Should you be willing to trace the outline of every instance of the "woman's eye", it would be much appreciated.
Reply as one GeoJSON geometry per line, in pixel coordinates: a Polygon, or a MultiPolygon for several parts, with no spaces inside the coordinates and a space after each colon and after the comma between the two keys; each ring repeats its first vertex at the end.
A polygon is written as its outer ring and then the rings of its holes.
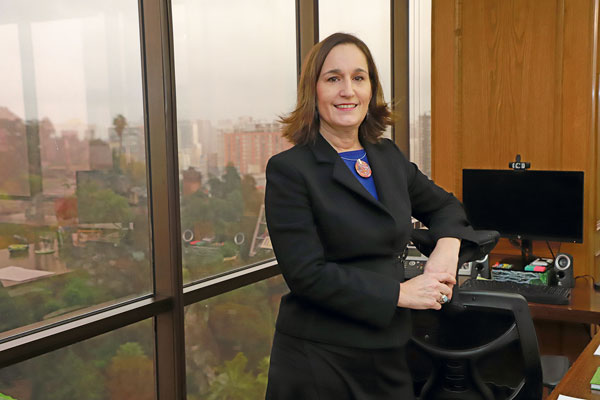
{"type": "Polygon", "coordinates": [[[336,82],[340,79],[337,77],[333,76],[331,77],[330,77],[326,80],[329,82],[336,82]]]}
{"type": "Polygon", "coordinates": [[[362,76],[357,76],[356,75],[355,80],[361,81],[363,81],[366,79],[362,76]]]}

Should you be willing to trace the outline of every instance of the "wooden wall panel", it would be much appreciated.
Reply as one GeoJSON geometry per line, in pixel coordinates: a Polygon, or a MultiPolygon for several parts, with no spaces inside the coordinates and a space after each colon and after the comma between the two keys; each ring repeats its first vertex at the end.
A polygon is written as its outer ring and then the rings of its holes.
{"type": "MultiPolygon", "coordinates": [[[[595,270],[594,270],[595,276],[600,276],[600,122],[599,118],[600,114],[600,102],[596,96],[595,111],[593,115],[593,133],[595,137],[595,164],[592,168],[596,170],[596,176],[595,185],[596,189],[595,194],[595,203],[594,220],[591,222],[593,226],[595,221],[594,239],[593,244],[595,270]]],[[[596,94],[600,93],[600,51],[596,51],[595,78],[595,83],[594,85],[596,94]]],[[[596,18],[594,25],[594,36],[596,40],[594,48],[598,49],[599,22],[596,18]]],[[[596,2],[594,15],[599,15],[598,7],[600,3],[596,2]]]]}
{"type": "Polygon", "coordinates": [[[557,108],[554,94],[559,73],[555,65],[557,49],[556,34],[556,2],[531,0],[523,1],[488,0],[473,2],[464,2],[462,66],[463,78],[463,168],[506,168],[518,152],[537,169],[546,169],[558,167],[552,153],[560,152],[560,133],[555,128],[553,118],[557,108]],[[538,140],[542,136],[546,138],[543,144],[538,140]]]}
{"type": "Polygon", "coordinates": [[[461,39],[460,33],[455,31],[459,18],[455,18],[455,10],[461,10],[454,1],[435,2],[432,11],[432,53],[437,56],[432,58],[432,128],[432,132],[437,133],[432,135],[432,149],[443,149],[444,157],[433,157],[432,151],[432,170],[438,184],[457,194],[457,186],[459,182],[459,177],[455,172],[460,166],[458,158],[461,153],[458,144],[458,135],[462,132],[457,125],[460,120],[459,101],[457,94],[460,86],[455,83],[458,69],[455,67],[459,59],[457,42],[461,39]]]}
{"type": "Polygon", "coordinates": [[[596,1],[567,1],[565,3],[565,41],[563,61],[563,118],[562,165],[563,169],[571,169],[582,170],[586,172],[585,180],[584,239],[584,245],[575,245],[569,244],[564,247],[565,251],[572,253],[589,268],[576,270],[578,274],[586,273],[593,274],[600,278],[594,266],[594,255],[595,251],[593,242],[595,229],[594,202],[595,194],[598,189],[595,184],[597,172],[595,168],[596,148],[596,136],[593,131],[593,119],[596,101],[595,84],[595,60],[596,52],[594,47],[596,42],[594,35],[596,1]]]}
{"type": "MultiPolygon", "coordinates": [[[[518,153],[537,170],[581,170],[585,172],[585,195],[584,244],[562,244],[561,249],[575,255],[576,274],[591,273],[595,270],[596,234],[596,220],[600,219],[596,211],[598,180],[596,75],[598,0],[450,0],[433,2],[432,63],[432,166],[434,180],[460,196],[462,168],[490,168],[505,169],[518,153]]],[[[548,255],[544,243],[537,243],[535,250],[548,255]]]]}

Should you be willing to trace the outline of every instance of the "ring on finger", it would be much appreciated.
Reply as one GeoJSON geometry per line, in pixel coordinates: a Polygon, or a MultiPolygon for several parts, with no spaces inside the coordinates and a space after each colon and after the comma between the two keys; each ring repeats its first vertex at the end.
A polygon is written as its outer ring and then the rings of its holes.
{"type": "Polygon", "coordinates": [[[442,294],[440,299],[439,302],[440,304],[444,304],[448,302],[448,297],[446,296],[448,295],[442,294]]]}

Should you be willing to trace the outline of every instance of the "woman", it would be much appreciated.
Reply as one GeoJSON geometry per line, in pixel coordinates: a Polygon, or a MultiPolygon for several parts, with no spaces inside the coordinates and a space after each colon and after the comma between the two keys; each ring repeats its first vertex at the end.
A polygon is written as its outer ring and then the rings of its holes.
{"type": "Polygon", "coordinates": [[[268,164],[265,205],[268,228],[275,253],[290,293],[282,298],[271,357],[267,399],[414,399],[410,375],[406,365],[404,347],[411,334],[410,309],[438,309],[451,298],[461,239],[469,238],[472,230],[457,199],[433,183],[410,162],[390,140],[380,138],[385,128],[392,123],[391,113],[385,102],[374,61],[366,44],[352,35],[336,33],[314,46],[304,64],[298,88],[297,108],[283,120],[285,137],[295,143],[294,147],[271,158],[268,164]],[[425,223],[438,242],[426,265],[424,274],[405,282],[403,276],[402,255],[412,231],[411,215],[425,223]]]}

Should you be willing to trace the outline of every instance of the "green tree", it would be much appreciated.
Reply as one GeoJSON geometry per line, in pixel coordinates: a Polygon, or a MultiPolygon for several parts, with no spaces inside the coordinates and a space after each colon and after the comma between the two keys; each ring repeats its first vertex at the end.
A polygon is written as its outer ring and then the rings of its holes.
{"type": "Polygon", "coordinates": [[[255,377],[253,373],[246,371],[248,360],[240,351],[232,360],[223,362],[225,363],[216,369],[218,374],[215,380],[211,385],[207,400],[251,400],[264,398],[266,386],[263,386],[263,382],[255,377]]]}
{"type": "Polygon", "coordinates": [[[236,255],[238,251],[238,247],[232,242],[225,242],[221,249],[221,254],[225,257],[231,257],[236,255]]]}
{"type": "Polygon", "coordinates": [[[241,188],[241,179],[239,174],[237,170],[234,165],[230,163],[226,166],[225,171],[222,177],[224,191],[224,195],[227,196],[228,194],[241,188]]]}
{"type": "Polygon", "coordinates": [[[80,185],[77,189],[76,194],[78,201],[79,215],[94,215],[94,219],[98,221],[108,221],[116,223],[126,223],[131,221],[133,217],[131,209],[126,198],[116,193],[111,189],[107,189],[101,188],[93,182],[80,185]],[[88,210],[84,209],[87,206],[88,210]]]}
{"type": "Polygon", "coordinates": [[[183,196],[181,200],[181,209],[182,229],[193,229],[194,223],[209,220],[210,210],[209,198],[207,194],[201,191],[197,191],[197,192],[183,196]]]}
{"type": "Polygon", "coordinates": [[[153,382],[153,361],[145,355],[139,343],[133,342],[129,342],[120,346],[116,354],[112,359],[107,371],[107,384],[111,400],[150,400],[154,399],[154,385],[150,383],[153,382]]]}
{"type": "Polygon", "coordinates": [[[25,325],[31,321],[31,313],[26,306],[25,308],[20,300],[20,299],[10,296],[7,289],[0,288],[0,317],[0,331],[6,331],[16,327],[25,325]]]}
{"type": "Polygon", "coordinates": [[[243,176],[241,183],[241,188],[243,197],[244,207],[244,215],[251,215],[256,216],[259,212],[260,208],[261,204],[262,206],[264,194],[256,189],[256,180],[252,176],[247,174],[243,176]]]}
{"type": "Polygon", "coordinates": [[[55,353],[50,353],[42,358],[31,361],[29,365],[33,370],[29,375],[33,382],[33,400],[53,400],[76,399],[99,400],[104,398],[105,382],[101,372],[92,364],[80,356],[73,349],[69,348],[55,353]]]}
{"type": "Polygon", "coordinates": [[[100,298],[99,292],[95,285],[94,285],[87,280],[81,277],[74,277],[67,282],[62,293],[62,297],[67,307],[78,306],[85,306],[95,304],[100,298]]]}
{"type": "Polygon", "coordinates": [[[200,190],[196,192],[182,197],[181,205],[182,211],[182,226],[192,228],[195,223],[209,221],[213,224],[214,230],[217,240],[222,241],[229,235],[233,236],[237,231],[237,227],[242,217],[244,204],[242,194],[241,179],[237,171],[233,165],[228,165],[225,172],[221,178],[211,176],[207,183],[209,188],[209,193],[208,195],[200,190]]]}
{"type": "Polygon", "coordinates": [[[145,188],[146,186],[146,166],[145,162],[139,161],[131,160],[124,164],[123,169],[123,174],[128,177],[130,182],[132,186],[142,187],[145,188]]]}
{"type": "Polygon", "coordinates": [[[126,118],[122,114],[118,114],[113,120],[113,127],[118,136],[119,140],[119,147],[118,152],[116,156],[117,163],[115,164],[116,169],[120,169],[121,165],[120,166],[122,151],[122,143],[123,135],[124,131],[128,124],[126,118]]]}
{"type": "Polygon", "coordinates": [[[270,357],[266,356],[259,362],[258,367],[257,383],[263,388],[263,392],[266,392],[266,389],[268,381],[268,372],[270,364],[270,357]]]}
{"type": "Polygon", "coordinates": [[[208,182],[210,196],[214,198],[224,198],[225,194],[225,190],[224,185],[222,180],[217,177],[213,176],[210,176],[208,182]]]}

